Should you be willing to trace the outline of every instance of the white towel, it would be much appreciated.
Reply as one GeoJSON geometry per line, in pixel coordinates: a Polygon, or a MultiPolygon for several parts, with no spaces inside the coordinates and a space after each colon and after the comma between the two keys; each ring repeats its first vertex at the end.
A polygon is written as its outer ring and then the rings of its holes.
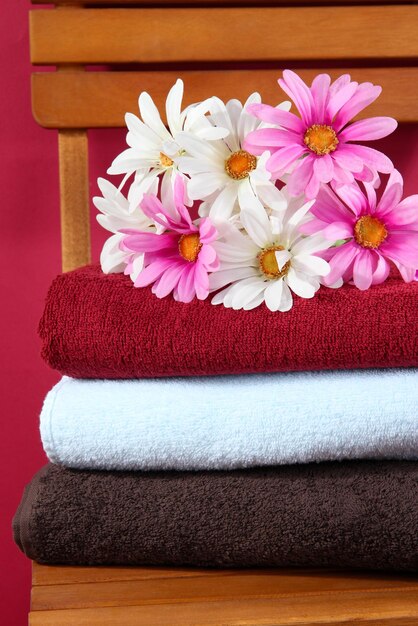
{"type": "Polygon", "coordinates": [[[418,369],[313,372],[197,378],[176,378],[115,381],[111,380],[78,380],[65,377],[47,395],[41,415],[41,436],[46,453],[51,461],[75,468],[130,470],[169,470],[228,469],[264,465],[290,464],[348,459],[418,459],[418,369]]]}

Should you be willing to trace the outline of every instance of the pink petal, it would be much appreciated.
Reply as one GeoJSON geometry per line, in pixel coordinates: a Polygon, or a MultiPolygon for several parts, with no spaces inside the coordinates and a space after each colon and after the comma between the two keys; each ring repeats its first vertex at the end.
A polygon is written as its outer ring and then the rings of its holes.
{"type": "Polygon", "coordinates": [[[331,79],[328,74],[319,74],[314,79],[311,86],[311,92],[313,99],[316,119],[314,120],[318,123],[330,124],[332,118],[328,119],[326,116],[326,110],[329,94],[329,90],[331,79]]]}
{"type": "Polygon", "coordinates": [[[203,300],[206,299],[209,293],[209,279],[207,271],[204,268],[199,262],[197,262],[195,268],[194,286],[196,291],[196,295],[199,300],[203,300]]]}
{"type": "Polygon", "coordinates": [[[350,224],[353,224],[354,219],[351,213],[329,186],[323,185],[319,192],[315,203],[311,208],[311,213],[315,215],[318,218],[326,222],[331,223],[335,221],[344,221],[350,224]]]}
{"type": "MultiPolygon", "coordinates": [[[[123,239],[123,244],[126,249],[136,252],[144,252],[157,251],[168,247],[171,248],[178,241],[178,234],[160,234],[160,235],[152,233],[136,233],[138,234],[128,235],[123,239]]],[[[123,230],[119,232],[125,232],[123,230]]]]}
{"type": "Polygon", "coordinates": [[[363,169],[364,165],[362,160],[355,152],[353,148],[358,146],[353,146],[344,144],[337,147],[336,151],[332,153],[332,157],[334,161],[336,161],[338,165],[345,169],[355,173],[359,172],[363,169]]]}
{"type": "Polygon", "coordinates": [[[254,148],[259,149],[260,147],[262,152],[271,148],[282,147],[289,145],[301,144],[301,135],[287,130],[283,130],[272,128],[263,128],[249,133],[244,140],[243,147],[250,152],[254,153],[254,148]]]}
{"type": "Polygon", "coordinates": [[[180,278],[179,282],[177,286],[178,297],[179,301],[184,303],[188,303],[192,301],[195,296],[195,290],[194,285],[196,264],[192,263],[186,266],[180,278]]]}
{"type": "Polygon", "coordinates": [[[305,147],[294,145],[279,149],[271,155],[266,164],[266,169],[276,176],[283,174],[305,151],[305,147]]]}
{"type": "Polygon", "coordinates": [[[375,211],[377,199],[376,194],[376,192],[372,184],[366,183],[364,185],[368,201],[369,208],[371,213],[375,211]]]}
{"type": "Polygon", "coordinates": [[[354,122],[347,127],[339,134],[339,138],[343,141],[366,141],[379,139],[385,137],[394,131],[398,125],[395,119],[388,117],[373,117],[354,122]]]}
{"type": "Polygon", "coordinates": [[[287,188],[291,196],[297,196],[301,195],[304,191],[312,175],[313,169],[313,165],[314,157],[310,155],[300,161],[300,162],[290,176],[288,181],[287,188]]]}
{"type": "Polygon", "coordinates": [[[394,169],[389,178],[385,190],[376,208],[376,213],[383,216],[397,207],[402,197],[403,191],[403,181],[402,177],[398,171],[394,169]]]}
{"type": "Polygon", "coordinates": [[[413,224],[418,227],[418,195],[416,194],[403,199],[398,205],[396,213],[396,219],[397,223],[401,225],[406,224],[413,224]]]}
{"type": "Polygon", "coordinates": [[[315,199],[318,194],[320,187],[321,183],[314,171],[305,189],[305,195],[307,199],[308,200],[315,199]]]}
{"type": "Polygon", "coordinates": [[[408,267],[418,268],[418,238],[417,233],[412,232],[406,233],[390,233],[386,241],[381,244],[378,251],[380,252],[390,259],[408,267]]]}
{"type": "Polygon", "coordinates": [[[270,105],[254,103],[249,105],[246,109],[247,112],[265,122],[279,126],[293,131],[298,134],[302,133],[305,129],[304,125],[299,117],[292,113],[277,108],[270,105]]]}
{"type": "Polygon", "coordinates": [[[367,199],[361,191],[359,187],[355,182],[351,185],[346,185],[340,186],[336,189],[336,193],[345,204],[353,211],[354,215],[358,216],[362,212],[367,210],[368,206],[367,199]]]}
{"type": "Polygon", "coordinates": [[[321,233],[327,240],[336,241],[353,237],[353,229],[352,225],[346,222],[339,222],[337,221],[327,226],[321,233]]]}
{"type": "Polygon", "coordinates": [[[376,252],[378,259],[376,268],[373,274],[372,280],[372,284],[375,285],[383,283],[387,278],[390,272],[390,265],[386,259],[380,254],[376,252]]]}
{"type": "Polygon", "coordinates": [[[382,173],[391,173],[394,168],[392,161],[385,155],[381,152],[369,147],[352,144],[350,146],[353,156],[355,156],[362,160],[364,164],[368,166],[372,169],[382,173]]]}
{"type": "Polygon", "coordinates": [[[373,262],[373,255],[371,251],[367,250],[360,250],[355,259],[353,267],[353,281],[356,287],[361,290],[367,290],[372,284],[373,273],[377,266],[377,261],[373,262]]]}
{"type": "MultiPolygon", "coordinates": [[[[358,84],[357,82],[349,82],[330,96],[329,102],[327,107],[327,111],[331,122],[332,122],[336,114],[350,99],[354,94],[357,88],[358,84]]],[[[330,86],[330,94],[331,92],[333,86],[330,86]]]]}
{"type": "Polygon", "coordinates": [[[373,183],[373,182],[375,178],[375,174],[373,170],[366,166],[364,166],[362,170],[354,175],[357,181],[358,180],[368,183],[373,183]]]}
{"type": "Polygon", "coordinates": [[[330,182],[333,178],[334,169],[333,164],[332,157],[328,154],[324,154],[326,155],[316,157],[314,164],[314,171],[316,176],[322,183],[326,183],[330,182]]]}
{"type": "Polygon", "coordinates": [[[330,273],[323,279],[325,284],[330,285],[334,284],[341,277],[358,254],[358,249],[356,245],[350,242],[349,242],[335,248],[335,253],[329,261],[331,268],[330,273]]]}
{"type": "Polygon", "coordinates": [[[217,262],[217,255],[215,250],[213,246],[207,245],[203,245],[199,253],[198,257],[199,263],[208,268],[213,264],[217,265],[216,260],[217,262]]]}
{"type": "Polygon", "coordinates": [[[344,168],[340,165],[339,165],[335,159],[333,159],[334,171],[334,181],[340,184],[350,184],[354,181],[354,177],[352,173],[344,168]]]}
{"type": "Polygon", "coordinates": [[[177,285],[180,279],[183,272],[187,266],[187,262],[183,263],[179,262],[171,265],[162,275],[157,282],[153,285],[152,291],[158,298],[162,298],[168,295],[177,285]]]}
{"type": "Polygon", "coordinates": [[[379,86],[375,86],[370,83],[363,83],[358,86],[356,91],[352,98],[342,107],[336,116],[334,122],[334,129],[339,130],[343,127],[361,111],[372,103],[380,94],[383,89],[379,86]]]}
{"type": "Polygon", "coordinates": [[[283,90],[293,101],[301,115],[303,121],[306,126],[310,126],[313,122],[314,104],[311,92],[307,86],[297,74],[290,70],[284,70],[283,75],[283,79],[279,79],[278,83],[283,90]]]}
{"type": "Polygon", "coordinates": [[[301,224],[299,228],[299,232],[305,235],[315,234],[327,228],[328,223],[316,218],[314,218],[303,224],[301,224]]]}
{"type": "Polygon", "coordinates": [[[163,261],[159,260],[152,263],[142,270],[135,281],[134,286],[137,287],[144,287],[152,283],[156,280],[162,275],[164,271],[172,265],[172,259],[163,261]]]}
{"type": "Polygon", "coordinates": [[[333,97],[340,91],[344,88],[349,84],[351,80],[351,76],[348,74],[344,74],[340,76],[335,80],[335,81],[331,83],[329,91],[330,91],[330,96],[333,97]]]}
{"type": "Polygon", "coordinates": [[[199,236],[201,243],[206,244],[210,243],[216,239],[218,235],[218,231],[217,230],[209,218],[203,218],[199,224],[199,236]]]}
{"type": "Polygon", "coordinates": [[[414,270],[416,268],[406,267],[400,264],[395,261],[396,262],[394,262],[400,273],[402,277],[405,282],[410,282],[414,280],[417,280],[417,274],[418,270],[414,270]]]}

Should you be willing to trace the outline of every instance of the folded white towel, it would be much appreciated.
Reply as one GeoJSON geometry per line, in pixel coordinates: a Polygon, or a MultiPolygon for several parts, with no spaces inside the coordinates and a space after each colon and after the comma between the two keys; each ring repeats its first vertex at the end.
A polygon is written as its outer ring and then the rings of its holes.
{"type": "Polygon", "coordinates": [[[261,465],[272,465],[348,459],[418,459],[418,369],[316,372],[199,378],[126,380],[77,380],[65,377],[47,395],[41,415],[41,435],[45,450],[51,461],[75,468],[158,470],[228,469],[261,465]]]}

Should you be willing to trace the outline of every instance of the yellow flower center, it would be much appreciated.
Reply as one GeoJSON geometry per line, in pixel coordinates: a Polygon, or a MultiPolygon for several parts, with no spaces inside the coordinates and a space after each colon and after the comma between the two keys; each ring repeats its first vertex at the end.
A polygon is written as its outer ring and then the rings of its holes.
{"type": "Polygon", "coordinates": [[[225,162],[225,170],[230,177],[236,180],[241,180],[247,177],[251,171],[255,169],[257,165],[257,160],[255,156],[244,150],[238,150],[230,155],[230,156],[225,162]]]}
{"type": "Polygon", "coordinates": [[[357,243],[366,248],[377,248],[384,242],[387,237],[388,233],[384,224],[377,218],[366,214],[357,221],[354,227],[354,236],[357,243]]]}
{"type": "Polygon", "coordinates": [[[262,250],[258,256],[258,261],[260,270],[264,274],[266,278],[270,279],[274,279],[281,278],[287,274],[290,268],[290,261],[286,262],[281,269],[279,268],[275,253],[277,251],[281,251],[285,249],[281,246],[272,246],[272,247],[262,250]]]}
{"type": "Polygon", "coordinates": [[[202,247],[198,233],[193,233],[189,234],[185,234],[180,237],[178,245],[180,255],[188,262],[195,262],[197,258],[202,247]]]}
{"type": "Polygon", "coordinates": [[[160,152],[160,162],[161,166],[166,167],[170,167],[173,165],[174,161],[164,153],[160,152]]]}
{"type": "Polygon", "coordinates": [[[311,151],[318,155],[324,155],[334,151],[338,145],[339,141],[335,132],[331,126],[315,124],[306,130],[304,137],[304,142],[311,151]]]}

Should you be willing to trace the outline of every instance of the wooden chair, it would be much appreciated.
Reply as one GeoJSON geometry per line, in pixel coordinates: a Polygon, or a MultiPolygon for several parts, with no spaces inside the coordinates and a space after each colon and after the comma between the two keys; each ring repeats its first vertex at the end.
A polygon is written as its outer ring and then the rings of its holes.
{"type": "MultiPolygon", "coordinates": [[[[158,7],[149,0],[55,0],[56,8],[30,11],[31,60],[34,65],[56,65],[57,72],[35,72],[32,77],[33,114],[42,127],[58,129],[61,193],[62,254],[64,271],[90,262],[87,127],[124,127],[124,112],[137,110],[137,96],[142,89],[151,92],[160,108],[174,79],[180,75],[186,82],[186,105],[214,94],[224,99],[235,97],[244,99],[256,88],[267,102],[274,103],[281,97],[276,82],[281,67],[296,67],[306,80],[324,66],[334,76],[348,70],[356,80],[367,80],[384,86],[383,94],[369,110],[372,115],[392,115],[402,122],[418,122],[417,90],[418,78],[418,5],[370,0],[336,0],[264,0],[261,8],[256,0],[206,0],[203,7],[194,0],[159,0],[158,7]],[[107,65],[107,71],[88,71],[84,66],[107,65]]],[[[360,622],[375,626],[410,626],[418,624],[418,579],[409,576],[325,571],[209,571],[178,568],[114,568],[52,567],[33,564],[31,626],[126,626],[251,625],[348,625],[360,622]]]]}

